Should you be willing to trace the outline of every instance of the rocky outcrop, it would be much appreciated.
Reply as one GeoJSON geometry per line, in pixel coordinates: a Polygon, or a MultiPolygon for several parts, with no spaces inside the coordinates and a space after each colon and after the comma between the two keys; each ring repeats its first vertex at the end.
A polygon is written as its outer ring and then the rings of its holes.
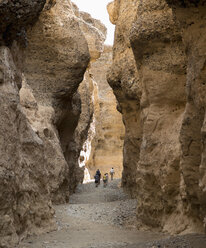
{"type": "Polygon", "coordinates": [[[51,206],[47,184],[48,182],[47,176],[49,171],[44,168],[45,159],[43,149],[43,142],[29,124],[23,111],[19,103],[19,97],[16,78],[20,79],[15,72],[18,70],[14,62],[10,49],[6,47],[1,47],[0,61],[1,65],[1,71],[4,76],[1,85],[0,110],[1,114],[0,151],[1,152],[0,167],[0,247],[14,247],[20,238],[27,234],[43,230],[51,230],[55,227],[52,219],[54,212],[51,206]]]}
{"type": "MultiPolygon", "coordinates": [[[[88,134],[93,121],[95,104],[94,95],[95,87],[96,89],[95,83],[90,72],[90,68],[93,63],[98,59],[103,51],[103,44],[106,38],[106,29],[104,25],[98,20],[92,18],[88,13],[82,12],[76,12],[78,11],[77,7],[73,3],[73,7],[77,16],[79,19],[79,23],[81,30],[85,36],[87,41],[90,55],[90,64],[87,69],[84,75],[84,79],[80,85],[78,89],[78,93],[81,100],[81,112],[79,116],[78,123],[76,127],[71,142],[70,140],[69,151],[67,154],[68,159],[67,159],[70,169],[69,175],[70,181],[70,192],[74,192],[76,187],[78,183],[83,181],[85,167],[83,166],[81,167],[80,157],[80,153],[83,147],[84,142],[88,139],[88,134]]],[[[67,137],[64,134],[63,137],[67,137]]]]}
{"type": "Polygon", "coordinates": [[[101,53],[106,31],[105,27],[97,20],[93,19],[87,13],[79,12],[77,7],[67,1],[61,2],[57,1],[52,8],[45,7],[38,21],[32,29],[28,31],[28,35],[29,45],[26,50],[27,58],[26,62],[25,75],[28,84],[33,90],[36,100],[43,106],[52,106],[54,109],[54,119],[49,120],[54,124],[59,135],[61,147],[65,158],[68,165],[63,173],[64,179],[57,192],[54,193],[54,202],[60,202],[60,197],[62,197],[61,202],[68,199],[68,190],[72,193],[78,183],[83,180],[83,170],[79,169],[78,158],[83,144],[86,139],[93,112],[92,107],[92,100],[90,96],[90,86],[83,82],[85,85],[80,87],[79,92],[75,93],[79,84],[82,80],[82,76],[85,70],[84,64],[88,63],[88,57],[85,51],[85,42],[87,42],[91,60],[95,60],[101,53]],[[69,12],[73,16],[69,19],[66,13],[69,12]],[[79,27],[82,34],[82,38],[78,35],[79,27]],[[37,65],[41,65],[41,69],[37,71],[37,65]],[[67,58],[74,58],[71,60],[67,58]]]}
{"type": "MultiPolygon", "coordinates": [[[[98,30],[99,22],[94,26],[91,22],[96,23],[91,17],[88,24],[84,19],[84,14],[80,14],[75,6],[68,0],[36,1],[24,0],[20,1],[0,1],[0,29],[1,33],[0,44],[0,111],[1,115],[0,126],[0,209],[0,247],[14,247],[24,236],[36,233],[53,230],[55,226],[53,219],[54,212],[51,202],[58,203],[68,201],[69,193],[74,190],[76,184],[82,179],[83,173],[78,167],[78,159],[80,151],[80,147],[84,141],[91,118],[92,110],[91,101],[83,116],[84,108],[89,97],[89,86],[81,87],[77,93],[77,90],[90,60],[90,53],[94,52],[95,56],[101,52],[101,45],[97,42],[92,42],[93,38],[103,43],[104,37],[98,30]],[[92,41],[88,42],[86,38],[88,36],[92,41]],[[96,44],[95,48],[88,44],[96,44]]],[[[89,20],[88,14],[85,19],[89,20]]]]}
{"type": "Polygon", "coordinates": [[[140,101],[141,91],[139,83],[139,75],[135,65],[135,61],[131,47],[129,37],[129,31],[135,16],[137,7],[136,8],[137,1],[133,2],[129,1],[122,1],[121,10],[123,14],[119,15],[120,7],[120,1],[116,1],[108,5],[108,10],[110,15],[110,19],[116,26],[115,42],[113,49],[113,63],[108,75],[108,81],[118,101],[118,109],[122,114],[123,120],[125,127],[125,132],[123,156],[123,163],[124,167],[122,177],[122,183],[126,190],[127,188],[134,196],[136,189],[136,170],[139,159],[142,132],[141,129],[140,106],[140,101]]]}
{"type": "Polygon", "coordinates": [[[108,74],[108,80],[119,102],[119,108],[123,116],[125,127],[124,161],[123,184],[131,193],[138,198],[137,219],[139,227],[144,226],[163,229],[172,233],[202,231],[205,212],[204,133],[204,72],[205,50],[204,20],[205,8],[199,1],[169,1],[162,0],[156,1],[152,0],[146,1],[116,1],[109,5],[110,18],[116,25],[116,32],[113,53],[113,64],[108,74]]]}
{"type": "Polygon", "coordinates": [[[0,110],[1,116],[0,127],[0,151],[1,155],[0,164],[0,247],[14,247],[21,235],[21,237],[26,233],[35,232],[37,228],[42,229],[50,230],[55,227],[52,218],[54,212],[51,207],[50,200],[48,196],[47,177],[47,171],[42,169],[44,162],[44,154],[41,152],[43,143],[28,123],[26,118],[19,103],[19,96],[18,87],[21,87],[22,77],[21,79],[22,59],[22,46],[26,41],[26,37],[20,32],[36,19],[45,1],[21,1],[15,2],[1,1],[0,5],[1,33],[0,62],[1,79],[0,90],[0,110]],[[13,12],[16,7],[19,11],[13,12]],[[13,40],[17,39],[18,43],[13,40]],[[32,170],[35,166],[36,170],[32,170]]]}
{"type": "Polygon", "coordinates": [[[34,23],[38,18],[39,14],[44,6],[46,0],[33,0],[35,1],[27,0],[21,0],[17,1],[13,0],[14,1],[1,0],[0,5],[0,45],[7,45],[11,46],[14,40],[18,41],[21,45],[26,46],[27,42],[26,35],[26,30],[28,26],[34,24],[34,23]]]}
{"type": "Polygon", "coordinates": [[[124,127],[122,121],[121,115],[116,109],[116,100],[111,89],[106,80],[106,73],[112,62],[112,47],[108,46],[104,46],[104,51],[101,56],[96,62],[91,65],[90,72],[93,76],[93,78],[97,85],[97,99],[95,107],[95,133],[93,134],[91,146],[91,152],[90,157],[86,164],[86,166],[89,170],[91,177],[94,176],[97,169],[100,169],[101,173],[103,174],[110,171],[111,167],[114,167],[115,171],[115,177],[121,178],[122,174],[122,170],[123,158],[122,154],[124,134],[124,127]]]}
{"type": "Polygon", "coordinates": [[[194,219],[198,217],[201,221],[203,220],[205,229],[206,231],[206,183],[205,140],[205,109],[206,103],[205,94],[206,90],[205,87],[206,81],[205,77],[206,73],[206,47],[206,37],[205,33],[206,29],[205,25],[206,21],[205,17],[206,11],[206,1],[167,1],[170,7],[172,8],[175,19],[179,24],[181,29],[183,43],[186,51],[187,63],[187,79],[186,84],[187,100],[180,135],[180,139],[182,155],[180,164],[182,173],[181,178],[181,194],[184,201],[184,207],[187,206],[186,210],[186,214],[191,216],[194,219]]]}
{"type": "Polygon", "coordinates": [[[56,178],[58,182],[58,186],[52,190],[52,200],[56,203],[64,202],[68,200],[69,190],[72,187],[70,181],[70,169],[73,170],[73,160],[71,157],[72,165],[69,164],[69,156],[73,155],[71,151],[76,149],[73,144],[73,135],[76,128],[81,110],[81,101],[79,96],[76,92],[79,84],[82,81],[84,72],[89,61],[89,53],[86,40],[79,26],[79,20],[74,12],[72,3],[67,1],[54,1],[53,5],[47,4],[41,14],[37,22],[28,32],[28,45],[25,52],[26,56],[25,64],[27,65],[24,70],[26,81],[33,91],[35,98],[40,106],[45,109],[51,107],[54,113],[48,121],[53,127],[52,129],[45,126],[49,133],[58,133],[58,140],[60,138],[59,149],[54,149],[52,154],[50,148],[48,150],[52,165],[48,166],[52,168],[58,168],[58,174],[53,174],[51,169],[51,177],[56,178]],[[59,161],[65,161],[62,163],[59,161]]]}

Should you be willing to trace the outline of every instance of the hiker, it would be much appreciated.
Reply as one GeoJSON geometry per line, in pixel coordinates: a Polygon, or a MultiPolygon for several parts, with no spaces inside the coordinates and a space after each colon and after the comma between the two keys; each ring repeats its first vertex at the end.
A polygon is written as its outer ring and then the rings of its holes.
{"type": "Polygon", "coordinates": [[[99,169],[96,171],[96,175],[100,176],[99,177],[99,183],[97,184],[100,184],[101,177],[101,173],[99,169]]]}
{"type": "Polygon", "coordinates": [[[108,182],[108,173],[105,173],[103,177],[103,184],[104,182],[103,186],[106,187],[108,182]]]}
{"type": "Polygon", "coordinates": [[[111,180],[113,180],[113,177],[115,173],[114,170],[113,166],[110,171],[111,180]]]}
{"type": "Polygon", "coordinates": [[[95,181],[95,186],[98,187],[100,178],[98,174],[97,173],[94,177],[95,181]]]}

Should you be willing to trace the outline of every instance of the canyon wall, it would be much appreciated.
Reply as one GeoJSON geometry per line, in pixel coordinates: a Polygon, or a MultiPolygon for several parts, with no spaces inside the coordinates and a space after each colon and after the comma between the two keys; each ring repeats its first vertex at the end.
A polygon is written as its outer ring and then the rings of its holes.
{"type": "Polygon", "coordinates": [[[0,126],[0,241],[0,247],[15,247],[21,239],[28,235],[52,230],[56,228],[53,218],[54,213],[52,202],[59,203],[68,201],[70,192],[74,191],[75,186],[83,179],[83,171],[78,168],[78,159],[81,147],[87,135],[88,126],[90,125],[93,108],[90,94],[91,86],[87,85],[78,87],[88,66],[90,60],[95,59],[100,55],[105,37],[98,29],[102,24],[89,16],[78,11],[77,7],[67,0],[54,0],[50,1],[36,0],[4,1],[0,2],[0,111],[1,115],[0,126]]]}
{"type": "Polygon", "coordinates": [[[113,167],[115,171],[115,177],[121,178],[122,174],[123,155],[122,154],[124,134],[124,126],[123,126],[121,114],[117,111],[116,106],[117,105],[116,100],[111,88],[108,84],[106,78],[106,73],[112,62],[112,47],[108,46],[104,46],[104,51],[101,56],[96,62],[91,65],[90,72],[97,86],[96,90],[97,90],[94,118],[95,126],[95,132],[92,137],[90,158],[86,165],[89,170],[91,177],[94,176],[97,169],[101,169],[100,170],[102,174],[109,173],[110,169],[113,167]]]}
{"type": "Polygon", "coordinates": [[[134,196],[138,198],[137,215],[138,228],[156,228],[175,233],[203,231],[206,212],[205,198],[206,184],[205,180],[204,121],[205,109],[204,96],[205,38],[205,20],[204,16],[206,12],[203,1],[170,1],[160,0],[134,1],[116,0],[108,5],[109,18],[116,26],[115,41],[113,51],[113,64],[108,73],[108,80],[119,102],[119,109],[123,116],[125,127],[123,186],[134,196]]]}
{"type": "MultiPolygon", "coordinates": [[[[62,196],[61,202],[64,202],[65,196],[68,201],[69,191],[73,192],[78,182],[83,180],[83,170],[79,169],[78,159],[83,143],[87,136],[87,132],[93,115],[90,86],[85,86],[89,82],[83,81],[85,87],[81,87],[77,93],[78,84],[83,80],[84,67],[82,66],[88,58],[82,52],[85,48],[85,38],[88,45],[91,61],[97,59],[100,55],[103,49],[103,43],[105,39],[106,29],[98,20],[92,19],[88,13],[79,12],[77,7],[67,1],[62,2],[57,2],[50,8],[45,7],[38,20],[31,30],[28,30],[28,38],[29,44],[26,50],[26,65],[24,73],[28,84],[32,89],[39,104],[44,107],[51,106],[54,110],[54,118],[50,120],[53,124],[58,132],[60,140],[60,145],[67,163],[66,169],[64,166],[64,179],[61,186],[56,192],[53,192],[53,201],[57,203],[62,196]],[[77,28],[81,30],[84,40],[78,38],[77,28]],[[73,12],[73,16],[70,20],[67,15],[73,12]],[[83,102],[81,107],[81,101],[83,102]]],[[[54,157],[51,161],[55,161],[55,152],[52,153],[54,157]]]]}

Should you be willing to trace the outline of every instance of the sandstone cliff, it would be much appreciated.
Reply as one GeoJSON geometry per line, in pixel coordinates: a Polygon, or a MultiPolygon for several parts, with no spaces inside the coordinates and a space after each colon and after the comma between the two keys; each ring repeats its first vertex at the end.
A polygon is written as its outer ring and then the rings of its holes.
{"type": "Polygon", "coordinates": [[[123,184],[132,194],[138,198],[137,215],[137,221],[139,226],[160,228],[173,233],[183,232],[202,231],[205,214],[205,194],[204,127],[204,93],[205,35],[204,22],[205,8],[202,1],[167,1],[163,0],[131,1],[120,1],[116,0],[108,6],[111,21],[116,24],[115,44],[113,50],[113,64],[108,74],[108,80],[119,102],[119,108],[123,116],[126,132],[125,136],[123,184]]]}
{"type": "Polygon", "coordinates": [[[47,171],[41,169],[44,159],[43,153],[41,153],[42,147],[42,141],[28,123],[19,103],[19,96],[18,87],[21,87],[22,51],[22,46],[26,44],[25,30],[28,24],[32,23],[38,16],[45,2],[43,1],[28,2],[27,6],[23,0],[16,3],[5,1],[1,1],[0,5],[1,31],[0,63],[1,71],[0,107],[1,117],[0,149],[1,153],[0,176],[0,247],[6,247],[9,243],[12,248],[18,241],[18,236],[21,236],[25,231],[29,232],[37,227],[43,227],[48,230],[53,228],[52,218],[53,212],[48,195],[48,188],[45,187],[47,179],[47,171]],[[37,171],[31,171],[35,165],[37,171]],[[20,11],[13,12],[16,7],[20,11]],[[37,180],[39,175],[41,175],[41,180],[37,180]],[[26,18],[28,21],[23,22],[26,18]]]}
{"type": "Polygon", "coordinates": [[[78,167],[78,158],[82,143],[86,137],[88,126],[91,120],[92,108],[91,104],[86,104],[90,97],[90,90],[88,86],[76,92],[90,60],[90,54],[95,58],[100,55],[105,35],[98,31],[97,27],[101,26],[98,21],[95,27],[91,22],[96,23],[91,17],[84,17],[70,1],[65,0],[43,1],[38,0],[34,1],[25,0],[8,2],[3,0],[0,4],[0,93],[0,111],[1,115],[0,126],[0,179],[0,247],[14,247],[21,238],[32,233],[38,233],[56,228],[53,219],[54,212],[50,201],[57,203],[68,201],[69,193],[74,190],[75,186],[82,178],[83,174],[78,167]],[[87,110],[83,110],[83,104],[87,106],[87,110]],[[85,119],[80,111],[85,112],[85,119]]]}
{"type": "Polygon", "coordinates": [[[122,183],[125,188],[129,189],[132,194],[135,195],[136,185],[136,170],[139,157],[142,133],[141,129],[140,108],[140,98],[141,92],[139,82],[139,77],[129,39],[129,31],[136,13],[136,8],[137,1],[122,1],[121,11],[125,13],[121,15],[117,14],[120,10],[120,1],[115,1],[108,5],[108,9],[112,23],[117,25],[116,26],[115,40],[113,50],[113,63],[108,77],[108,81],[113,90],[118,102],[118,109],[122,115],[125,128],[125,132],[123,156],[123,163],[124,167],[122,177],[122,183]]]}
{"type": "Polygon", "coordinates": [[[91,176],[93,177],[98,167],[103,174],[110,171],[111,167],[114,167],[115,171],[115,176],[121,179],[122,173],[123,156],[122,154],[124,134],[124,128],[121,115],[116,109],[116,100],[111,89],[106,80],[106,73],[112,62],[112,47],[108,46],[105,46],[104,51],[101,56],[96,62],[91,65],[90,71],[97,85],[97,98],[95,116],[95,133],[92,138],[90,160],[85,164],[89,170],[91,176]]]}
{"type": "Polygon", "coordinates": [[[83,181],[84,171],[85,167],[83,166],[80,170],[78,166],[81,166],[80,159],[80,153],[83,147],[84,142],[88,139],[88,134],[93,121],[95,105],[94,92],[96,88],[95,83],[92,76],[90,72],[90,68],[95,61],[100,57],[103,50],[103,44],[106,38],[106,33],[107,31],[104,25],[98,20],[92,18],[88,13],[82,12],[76,12],[78,11],[77,7],[73,3],[73,7],[77,16],[79,17],[79,22],[81,30],[85,36],[87,41],[90,55],[90,63],[85,73],[84,78],[80,85],[78,89],[78,93],[80,97],[81,101],[81,113],[78,120],[78,124],[75,130],[72,141],[70,143],[70,151],[67,156],[68,156],[68,162],[71,169],[69,173],[70,180],[70,184],[71,192],[75,192],[74,191],[78,183],[83,181]]]}

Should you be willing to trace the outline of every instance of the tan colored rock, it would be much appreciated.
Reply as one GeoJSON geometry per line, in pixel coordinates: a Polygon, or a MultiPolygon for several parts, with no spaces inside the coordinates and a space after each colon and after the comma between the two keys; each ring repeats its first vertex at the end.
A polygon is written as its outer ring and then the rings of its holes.
{"type": "MultiPolygon", "coordinates": [[[[98,20],[94,19],[88,14],[84,12],[77,12],[78,10],[77,6],[73,5],[76,14],[79,18],[80,27],[85,36],[88,43],[89,50],[90,54],[90,63],[84,76],[84,80],[82,81],[78,89],[78,93],[80,97],[81,101],[81,113],[78,120],[78,124],[75,130],[73,137],[73,144],[75,144],[76,149],[70,152],[69,161],[73,160],[76,164],[76,166],[72,166],[72,168],[76,168],[70,174],[70,181],[74,180],[78,182],[83,180],[83,172],[85,168],[85,164],[90,148],[89,148],[92,138],[92,132],[94,116],[94,112],[96,111],[95,102],[95,97],[96,85],[90,72],[90,67],[100,56],[103,50],[103,44],[106,38],[106,29],[104,25],[98,20]],[[73,154],[74,159],[70,158],[73,154]],[[80,171],[78,170],[79,166],[81,167],[80,171]]],[[[71,186],[73,187],[72,192],[75,191],[76,183],[72,183],[71,186]]]]}
{"type": "Polygon", "coordinates": [[[107,10],[109,14],[109,18],[111,23],[115,25],[116,25],[117,21],[118,21],[119,13],[119,1],[112,1],[114,2],[110,2],[107,6],[107,10]]]}
{"type": "MultiPolygon", "coordinates": [[[[20,80],[19,76],[19,71],[14,62],[10,49],[6,47],[0,47],[0,59],[1,69],[4,75],[4,81],[1,85],[1,105],[0,111],[1,113],[1,119],[0,124],[1,128],[0,139],[0,151],[1,155],[0,164],[0,203],[0,247],[15,247],[19,240],[19,234],[23,237],[32,233],[40,233],[43,231],[50,231],[55,228],[55,224],[53,220],[54,211],[52,208],[49,194],[48,171],[44,166],[45,162],[45,152],[42,140],[28,122],[24,112],[19,102],[18,89],[16,85],[16,79],[20,80]]],[[[32,98],[30,104],[35,107],[35,102],[32,98]]]]}
{"type": "MultiPolygon", "coordinates": [[[[73,136],[78,123],[78,120],[81,109],[80,96],[76,93],[79,83],[82,81],[84,72],[89,61],[89,54],[87,41],[79,26],[79,19],[73,10],[73,4],[69,1],[56,1],[47,3],[38,20],[32,28],[28,32],[28,46],[26,50],[26,59],[25,64],[27,65],[24,70],[26,81],[33,91],[35,98],[42,109],[53,109],[53,115],[48,115],[48,124],[53,127],[49,132],[54,132],[59,136],[60,142],[58,147],[54,144],[57,149],[52,152],[51,160],[54,168],[58,167],[58,174],[51,174],[58,182],[58,186],[51,191],[52,199],[55,203],[68,201],[69,191],[73,191],[78,182],[73,171],[78,171],[77,163],[78,153],[78,149],[73,140],[73,136]],[[52,159],[53,156],[58,158],[61,153],[60,161],[66,159],[66,163],[58,163],[58,159],[52,159]]],[[[55,144],[58,141],[53,140],[55,144]]],[[[50,149],[47,150],[50,154],[50,149]]],[[[41,125],[38,127],[41,129],[41,125]]]]}
{"type": "MultiPolygon", "coordinates": [[[[130,1],[122,1],[118,11],[121,12],[116,26],[115,41],[113,49],[113,63],[111,68],[108,73],[108,81],[118,101],[118,109],[122,114],[123,121],[125,126],[125,132],[123,156],[124,166],[122,177],[122,185],[131,192],[131,194],[135,195],[136,189],[135,185],[136,183],[136,170],[139,157],[141,142],[142,131],[141,130],[140,103],[141,91],[139,81],[139,76],[135,65],[135,61],[129,39],[130,30],[129,28],[132,24],[136,14],[136,2],[130,1]]],[[[115,1],[115,5],[118,6],[118,1],[115,1]]]]}
{"type": "Polygon", "coordinates": [[[83,20],[78,23],[80,23],[80,27],[85,36],[86,39],[88,43],[89,51],[91,58],[90,62],[94,62],[95,60],[99,58],[104,49],[103,45],[105,40],[107,31],[106,28],[100,21],[93,18],[92,18],[90,14],[84,12],[80,12],[80,20],[83,20]]]}
{"type": "Polygon", "coordinates": [[[21,87],[22,80],[21,75],[23,60],[22,48],[26,43],[25,31],[28,25],[35,21],[44,5],[45,1],[27,1],[27,6],[23,0],[14,3],[10,1],[1,1],[0,6],[0,80],[0,112],[1,116],[0,125],[0,218],[0,247],[15,247],[19,240],[19,236],[23,237],[28,234],[33,233],[39,233],[43,229],[48,231],[54,229],[55,225],[53,219],[54,212],[51,206],[47,184],[47,171],[43,169],[44,159],[44,154],[42,151],[43,142],[34,131],[29,124],[19,102],[19,93],[18,87],[21,87]]]}
{"type": "Polygon", "coordinates": [[[206,18],[205,20],[206,8],[203,3],[205,1],[194,1],[196,2],[185,1],[184,10],[179,1],[168,1],[174,12],[176,20],[180,23],[182,34],[183,43],[187,52],[187,80],[186,84],[187,100],[180,136],[182,155],[181,161],[182,183],[184,186],[181,190],[182,198],[187,201],[187,208],[185,208],[186,214],[192,216],[195,220],[197,217],[199,222],[205,226],[206,206],[206,179],[205,146],[205,107],[206,103],[205,94],[206,91],[205,86],[206,81],[205,77],[206,73],[206,50],[205,46],[206,42],[205,27],[206,18]]]}
{"type": "Polygon", "coordinates": [[[51,106],[47,106],[39,105],[33,95],[32,90],[27,84],[24,78],[22,87],[20,91],[20,102],[24,113],[29,123],[34,131],[42,141],[43,145],[42,150],[45,158],[44,165],[45,163],[45,168],[48,172],[48,180],[47,185],[49,193],[51,198],[54,203],[58,203],[68,201],[69,195],[69,191],[65,189],[62,193],[58,191],[65,179],[65,175],[69,172],[67,170],[68,166],[65,159],[61,146],[58,133],[53,123],[55,119],[55,114],[54,110],[51,106]]]}
{"type": "MultiPolygon", "coordinates": [[[[0,178],[0,246],[7,247],[14,247],[18,242],[19,236],[23,237],[31,234],[49,231],[56,227],[53,219],[54,211],[51,204],[51,199],[56,203],[64,202],[68,200],[69,193],[81,179],[76,177],[77,171],[78,154],[82,140],[78,138],[86,135],[88,116],[80,117],[84,124],[76,129],[81,109],[80,95],[76,92],[90,59],[87,41],[80,28],[80,22],[81,18],[76,15],[70,1],[47,1],[38,21],[27,31],[28,39],[27,43],[25,28],[28,24],[31,17],[37,18],[40,8],[35,8],[35,4],[41,1],[33,1],[20,17],[24,20],[29,16],[25,26],[20,26],[25,22],[20,22],[15,27],[16,15],[8,19],[8,24],[12,28],[9,33],[4,33],[0,44],[12,44],[11,48],[0,46],[0,107],[1,118],[0,125],[0,178]],[[24,29],[23,33],[17,33],[22,28],[24,29]],[[23,45],[27,45],[26,51],[24,51],[23,45]],[[19,96],[19,89],[24,81],[19,96]],[[26,75],[22,76],[22,70],[26,75]],[[76,139],[74,144],[74,134],[76,139]]],[[[0,9],[5,8],[7,14],[14,7],[0,3],[0,9]]],[[[0,30],[8,30],[5,24],[0,30]]],[[[88,94],[84,96],[86,102],[88,94]]],[[[18,4],[24,4],[22,0],[18,4]]],[[[1,13],[0,17],[4,18],[1,13]]]]}
{"type": "Polygon", "coordinates": [[[139,227],[144,226],[159,228],[166,230],[172,233],[202,231],[205,212],[205,196],[203,192],[205,187],[204,176],[204,156],[202,140],[204,113],[203,109],[204,103],[204,80],[200,71],[204,72],[204,50],[205,38],[203,25],[204,21],[203,17],[205,12],[203,7],[187,9],[176,8],[172,9],[165,0],[125,1],[115,1],[114,4],[119,2],[118,19],[116,26],[115,42],[113,52],[113,64],[108,74],[108,80],[119,102],[119,108],[122,113],[126,131],[125,137],[124,156],[123,185],[138,199],[137,216],[139,227]],[[186,82],[186,66],[188,74],[186,82]],[[192,16],[194,20],[190,21],[192,16]]]}
{"type": "Polygon", "coordinates": [[[85,66],[89,61],[88,51],[90,54],[90,59],[94,60],[100,56],[105,38],[106,29],[98,20],[94,20],[91,16],[85,13],[79,12],[77,7],[69,1],[55,1],[52,6],[46,5],[38,21],[35,25],[28,33],[29,46],[26,50],[27,58],[26,62],[25,75],[27,83],[32,89],[39,105],[43,108],[50,107],[54,109],[54,115],[49,121],[55,128],[59,136],[61,149],[68,165],[66,167],[63,165],[61,170],[64,175],[63,180],[58,176],[61,183],[58,190],[53,193],[53,201],[56,203],[64,202],[64,197],[67,201],[69,192],[74,192],[76,185],[83,180],[83,170],[79,168],[78,159],[83,144],[86,139],[88,129],[92,118],[93,110],[90,93],[90,83],[80,86],[78,94],[76,92],[79,84],[82,80],[86,68],[85,66]],[[36,68],[40,65],[40,70],[36,68]]]}
{"type": "Polygon", "coordinates": [[[108,173],[113,166],[115,170],[115,177],[121,178],[122,174],[122,170],[123,158],[122,154],[124,134],[124,128],[121,115],[116,108],[117,103],[112,91],[106,80],[106,73],[112,62],[112,47],[108,46],[105,46],[104,51],[100,58],[96,62],[91,65],[90,73],[92,74],[95,81],[97,85],[97,96],[95,116],[95,133],[91,145],[91,149],[92,147],[90,158],[87,164],[91,177],[93,177],[97,169],[101,169],[100,170],[102,174],[108,173]]]}

